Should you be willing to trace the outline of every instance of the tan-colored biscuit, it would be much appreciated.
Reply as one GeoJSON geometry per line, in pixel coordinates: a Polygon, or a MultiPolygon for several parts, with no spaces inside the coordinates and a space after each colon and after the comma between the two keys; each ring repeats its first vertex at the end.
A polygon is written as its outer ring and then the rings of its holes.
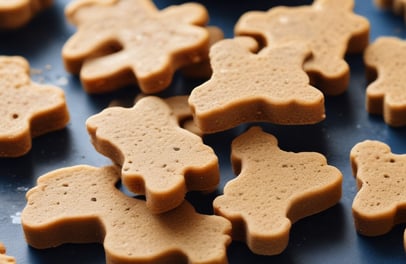
{"type": "Polygon", "coordinates": [[[6,249],[3,243],[0,242],[0,264],[16,264],[16,262],[15,258],[10,256],[6,255],[6,249]]]}
{"type": "Polygon", "coordinates": [[[399,15],[403,15],[406,19],[406,1],[404,0],[374,0],[375,5],[379,7],[384,9],[388,9],[392,10],[395,14],[399,15]]]}
{"type": "Polygon", "coordinates": [[[25,25],[39,12],[51,6],[54,0],[0,0],[0,29],[15,29],[21,27],[25,25]]]}
{"type": "Polygon", "coordinates": [[[196,124],[205,133],[212,133],[232,128],[242,123],[260,121],[286,125],[297,124],[313,124],[321,121],[325,118],[324,97],[320,91],[309,84],[309,78],[302,68],[302,64],[309,52],[306,46],[299,43],[267,47],[255,53],[258,47],[257,42],[251,37],[238,37],[233,39],[222,40],[213,45],[209,54],[213,70],[213,74],[210,79],[192,90],[189,100],[196,124]]]}
{"type": "Polygon", "coordinates": [[[145,201],[126,196],[115,187],[120,178],[120,168],[115,166],[98,168],[82,165],[60,169],[41,176],[38,180],[37,186],[27,192],[27,204],[22,213],[21,218],[23,228],[27,242],[32,246],[40,249],[54,247],[66,243],[102,243],[105,248],[106,263],[227,263],[226,247],[230,242],[231,224],[224,218],[212,215],[204,215],[196,213],[193,207],[186,201],[172,211],[160,215],[153,214],[146,208],[145,201]]]}
{"type": "Polygon", "coordinates": [[[376,236],[384,234],[390,231],[394,225],[406,222],[405,213],[406,193],[406,154],[400,155],[392,154],[389,146],[382,142],[371,140],[366,140],[355,145],[350,152],[350,159],[353,173],[356,178],[357,186],[359,190],[354,199],[352,206],[353,214],[356,230],[361,234],[368,236],[376,236]]]}
{"type": "Polygon", "coordinates": [[[29,73],[30,68],[28,63],[24,58],[16,56],[0,56],[0,80],[1,84],[0,91],[0,157],[15,157],[24,155],[31,149],[32,143],[32,138],[53,131],[64,128],[67,124],[69,120],[69,115],[63,90],[54,86],[37,84],[31,81],[29,73]]]}
{"type": "Polygon", "coordinates": [[[276,138],[272,135],[264,132],[258,127],[253,127],[232,141],[232,163],[234,172],[239,176],[228,182],[224,188],[224,195],[218,196],[213,202],[215,213],[229,219],[233,225],[232,233],[234,240],[244,241],[254,253],[266,255],[273,255],[281,253],[288,244],[290,228],[292,224],[300,219],[327,209],[340,201],[342,189],[342,174],[338,169],[327,164],[325,157],[319,153],[311,152],[294,153],[283,151],[278,147],[276,138]]]}
{"type": "Polygon", "coordinates": [[[391,126],[397,127],[406,125],[406,79],[404,72],[406,69],[406,42],[396,37],[379,37],[375,42],[368,46],[364,54],[364,59],[366,67],[368,81],[374,81],[368,85],[366,92],[366,108],[369,113],[374,114],[382,115],[385,122],[391,126]]]}
{"type": "Polygon", "coordinates": [[[132,108],[112,107],[105,109],[100,113],[89,118],[86,123],[88,131],[96,150],[108,157],[118,164],[122,165],[122,176],[124,185],[133,192],[146,195],[147,206],[153,213],[160,213],[172,209],[181,204],[187,191],[213,191],[219,183],[219,168],[218,159],[213,150],[202,142],[202,138],[180,127],[174,113],[165,101],[156,96],[148,96],[138,101],[132,108]]]}
{"type": "Polygon", "coordinates": [[[147,94],[155,93],[163,90],[168,87],[176,70],[186,65],[199,62],[206,59],[208,55],[209,35],[207,29],[204,27],[208,20],[207,10],[202,5],[195,3],[188,3],[176,6],[171,6],[159,11],[150,0],[80,0],[72,3],[66,8],[66,16],[72,23],[78,27],[78,31],[64,44],[62,54],[66,68],[69,72],[76,74],[80,73],[80,78],[86,91],[90,93],[100,93],[109,92],[127,85],[137,83],[142,91],[147,94]]]}
{"type": "Polygon", "coordinates": [[[304,65],[305,71],[309,74],[312,84],[319,88],[325,95],[337,95],[342,93],[347,90],[350,76],[349,65],[345,62],[344,57],[347,52],[362,52],[368,44],[369,40],[369,33],[370,25],[367,19],[352,12],[354,4],[354,0],[315,0],[312,5],[307,6],[289,7],[277,7],[269,9],[267,12],[255,11],[248,12],[242,15],[235,27],[235,31],[236,35],[245,35],[252,36],[259,39],[267,45],[273,45],[287,41],[291,42],[306,43],[310,46],[313,56],[306,61],[304,65]]]}
{"type": "MultiPolygon", "coordinates": [[[[186,67],[182,68],[182,74],[187,77],[190,78],[194,78],[207,79],[211,77],[212,71],[209,58],[207,58],[207,59],[195,64],[187,65],[186,67]]],[[[223,39],[224,39],[224,33],[221,28],[214,26],[209,26],[207,27],[209,34],[209,46],[211,47],[215,43],[223,39]]]]}

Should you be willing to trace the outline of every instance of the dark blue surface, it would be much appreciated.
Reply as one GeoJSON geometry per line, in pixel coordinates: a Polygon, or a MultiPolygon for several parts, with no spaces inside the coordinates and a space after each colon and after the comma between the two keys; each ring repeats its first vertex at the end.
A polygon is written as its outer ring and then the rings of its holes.
{"type": "MultiPolygon", "coordinates": [[[[296,126],[288,127],[263,124],[264,129],[277,137],[281,148],[287,151],[316,151],[325,155],[329,163],[341,170],[344,176],[342,198],[339,204],[324,212],[301,220],[293,225],[288,248],[279,256],[268,257],[253,255],[243,243],[234,242],[229,246],[228,255],[230,263],[406,263],[406,258],[403,247],[403,236],[404,224],[395,228],[388,234],[378,237],[364,237],[357,234],[354,228],[351,211],[351,205],[356,192],[356,188],[349,161],[349,150],[357,143],[366,139],[380,140],[388,144],[394,153],[402,154],[406,152],[406,128],[389,128],[379,116],[371,116],[365,112],[365,92],[366,84],[364,67],[361,55],[352,55],[347,58],[351,68],[351,80],[349,90],[342,95],[326,98],[326,120],[314,126],[296,126]]],[[[66,129],[33,139],[33,149],[24,157],[12,159],[0,159],[0,239],[8,249],[8,254],[15,256],[19,263],[105,263],[102,245],[65,245],[57,248],[45,250],[35,250],[26,245],[21,227],[18,223],[18,217],[25,205],[25,191],[33,186],[39,176],[52,170],[80,164],[99,166],[110,164],[108,160],[96,152],[90,142],[85,126],[85,120],[93,114],[97,113],[107,106],[111,99],[132,96],[138,92],[137,88],[129,87],[113,94],[98,96],[87,95],[82,89],[79,80],[65,72],[62,63],[60,53],[63,44],[76,30],[64,20],[63,9],[68,0],[57,0],[53,7],[34,19],[28,26],[18,31],[0,33],[0,55],[20,55],[26,57],[34,69],[33,80],[58,85],[65,90],[72,119],[66,129]]],[[[273,0],[251,1],[213,1],[200,1],[207,6],[211,18],[210,24],[220,26],[225,32],[226,37],[233,37],[233,25],[246,10],[266,10],[276,4],[308,4],[312,1],[277,1],[273,0]]],[[[396,17],[390,12],[385,12],[374,7],[371,0],[356,0],[355,12],[368,18],[371,23],[371,41],[382,35],[405,37],[406,27],[402,17],[396,17]]],[[[220,159],[222,181],[218,190],[220,194],[225,183],[235,177],[231,171],[229,157],[231,140],[244,130],[248,125],[232,130],[205,137],[205,141],[214,148],[220,159]]],[[[198,211],[205,213],[211,212],[211,202],[215,195],[209,196],[193,193],[187,197],[195,206],[198,211]]],[[[170,93],[181,94],[193,88],[198,82],[188,82],[177,76],[174,81],[170,93]]],[[[184,1],[163,1],[154,1],[161,8],[184,1]]]]}

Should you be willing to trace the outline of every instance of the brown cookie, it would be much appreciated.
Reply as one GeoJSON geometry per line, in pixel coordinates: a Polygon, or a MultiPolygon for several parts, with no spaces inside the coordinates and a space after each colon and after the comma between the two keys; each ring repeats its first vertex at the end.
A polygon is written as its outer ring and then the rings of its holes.
{"type": "Polygon", "coordinates": [[[364,54],[364,59],[366,67],[368,80],[373,82],[368,85],[366,92],[366,108],[369,113],[374,114],[382,115],[385,122],[391,126],[397,127],[406,125],[406,78],[404,75],[406,59],[406,41],[400,39],[395,37],[380,37],[367,48],[364,54]]]}
{"type": "Polygon", "coordinates": [[[120,168],[115,166],[98,168],[82,165],[55,170],[40,177],[37,186],[27,192],[27,204],[22,213],[21,217],[22,225],[28,245],[39,249],[55,247],[65,243],[102,243],[105,248],[106,263],[227,263],[226,247],[231,241],[230,237],[231,227],[230,222],[221,217],[198,214],[190,204],[185,201],[177,208],[169,212],[157,215],[150,212],[145,205],[145,201],[126,196],[115,187],[120,178],[120,168]]]}
{"type": "Polygon", "coordinates": [[[78,29],[77,33],[72,36],[63,47],[62,54],[66,68],[70,73],[79,74],[85,90],[90,93],[101,93],[113,91],[126,85],[138,83],[142,92],[149,94],[161,91],[168,87],[176,70],[186,65],[199,62],[207,58],[209,41],[209,34],[205,26],[208,20],[207,10],[202,5],[195,3],[189,3],[168,7],[159,11],[150,0],[109,0],[101,1],[79,0],[70,4],[66,10],[66,16],[78,29]]]}
{"type": "Polygon", "coordinates": [[[253,127],[232,141],[232,152],[231,156],[233,168],[238,177],[228,182],[224,188],[224,195],[218,196],[213,203],[216,214],[223,216],[232,222],[233,239],[244,241],[255,254],[272,255],[281,253],[288,244],[290,228],[292,224],[302,218],[321,212],[338,203],[341,197],[342,173],[336,168],[327,164],[326,158],[319,153],[311,152],[294,153],[283,151],[277,146],[277,140],[273,135],[263,132],[260,127],[253,127]]]}
{"type": "Polygon", "coordinates": [[[210,56],[213,72],[211,79],[199,86],[193,89],[189,98],[189,103],[192,109],[197,126],[205,133],[212,133],[229,129],[243,123],[261,121],[285,125],[302,124],[313,124],[321,121],[325,118],[324,105],[324,96],[319,90],[309,85],[309,78],[302,68],[303,61],[309,54],[307,47],[298,43],[267,47],[256,53],[258,46],[256,41],[249,37],[239,37],[232,39],[222,40],[213,45],[210,51],[210,56]]]}
{"type": "Polygon", "coordinates": [[[138,101],[132,108],[112,107],[105,109],[100,113],[89,118],[86,123],[88,131],[96,150],[113,160],[117,164],[122,165],[122,176],[124,185],[130,190],[138,194],[145,194],[148,208],[155,213],[160,213],[172,209],[181,204],[187,191],[213,191],[219,183],[219,168],[218,159],[213,150],[202,142],[202,138],[180,127],[173,111],[164,100],[154,96],[148,96],[138,101]]]}
{"type": "Polygon", "coordinates": [[[3,264],[16,264],[16,262],[15,258],[10,256],[6,255],[6,249],[3,243],[0,242],[0,263],[3,264]]]}
{"type": "Polygon", "coordinates": [[[0,0],[0,30],[5,29],[15,29],[21,27],[25,25],[39,12],[51,6],[54,0],[0,0]]]}
{"type": "Polygon", "coordinates": [[[405,16],[406,8],[406,1],[404,0],[374,0],[375,5],[383,9],[385,9],[392,10],[396,15],[400,15],[405,16]]]}
{"type": "Polygon", "coordinates": [[[41,85],[31,81],[29,73],[30,68],[28,63],[24,58],[16,56],[0,56],[0,80],[1,84],[0,91],[0,157],[17,157],[26,154],[31,148],[31,142],[32,138],[46,133],[64,128],[67,124],[69,120],[69,115],[63,90],[57,87],[49,85],[41,85]]]}
{"type": "Polygon", "coordinates": [[[287,7],[282,6],[269,9],[267,12],[257,11],[248,12],[241,16],[235,27],[235,31],[236,35],[243,35],[252,36],[259,40],[266,45],[273,45],[286,42],[287,41],[308,44],[313,55],[304,64],[305,71],[309,74],[312,84],[319,88],[325,95],[337,95],[342,93],[347,90],[350,76],[349,65],[345,62],[344,57],[347,52],[362,52],[368,44],[369,40],[369,31],[370,27],[369,22],[366,18],[353,13],[354,0],[315,0],[312,5],[307,6],[287,7]]]}
{"type": "Polygon", "coordinates": [[[399,155],[391,153],[390,147],[382,142],[370,140],[366,140],[355,145],[350,152],[350,159],[353,173],[356,178],[357,186],[359,190],[354,199],[352,207],[355,226],[359,233],[368,236],[376,236],[384,234],[390,231],[394,225],[406,222],[405,216],[406,190],[406,154],[399,155]]]}

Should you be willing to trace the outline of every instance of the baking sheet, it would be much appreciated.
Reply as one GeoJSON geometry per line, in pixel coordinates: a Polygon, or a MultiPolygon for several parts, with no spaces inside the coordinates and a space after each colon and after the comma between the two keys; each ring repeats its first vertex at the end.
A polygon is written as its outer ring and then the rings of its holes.
{"type": "MultiPolygon", "coordinates": [[[[138,93],[137,87],[127,87],[117,92],[106,95],[87,95],[83,90],[77,77],[69,74],[64,70],[60,54],[61,49],[66,40],[75,32],[75,28],[65,21],[63,10],[69,0],[56,0],[52,7],[39,15],[27,26],[17,31],[0,33],[0,55],[20,55],[28,59],[32,68],[32,77],[35,81],[57,85],[65,90],[67,101],[71,116],[71,121],[66,129],[39,137],[33,140],[32,150],[25,156],[18,158],[0,158],[0,240],[6,245],[8,254],[14,256],[19,263],[105,263],[103,247],[97,244],[79,245],[64,245],[53,249],[39,250],[31,248],[26,244],[20,223],[20,214],[25,205],[25,191],[34,186],[39,176],[55,169],[82,164],[101,166],[110,164],[109,160],[97,153],[91,144],[85,126],[85,120],[90,116],[99,112],[109,104],[112,99],[131,98],[138,93]]],[[[278,138],[280,148],[287,151],[316,151],[326,155],[329,164],[336,166],[344,175],[342,199],[339,204],[319,214],[302,219],[292,226],[288,248],[279,256],[259,256],[252,253],[243,243],[233,241],[228,250],[229,263],[405,263],[406,259],[403,247],[403,232],[405,225],[396,226],[389,234],[377,237],[364,237],[357,234],[354,228],[351,211],[351,205],[356,192],[355,180],[351,172],[349,160],[349,151],[357,143],[366,139],[380,140],[388,144],[394,153],[406,153],[406,128],[389,128],[379,116],[371,116],[365,112],[365,90],[366,86],[365,73],[361,55],[347,56],[351,69],[351,78],[349,90],[340,96],[326,98],[326,120],[318,124],[310,126],[278,126],[267,124],[261,124],[266,131],[273,134],[278,138]]],[[[233,37],[233,25],[243,13],[249,10],[266,10],[275,5],[311,4],[311,1],[294,1],[257,0],[249,1],[201,1],[208,9],[210,16],[210,24],[222,27],[226,37],[233,37]]],[[[204,137],[205,142],[214,148],[219,157],[221,169],[221,182],[217,193],[207,196],[192,192],[187,197],[199,212],[211,213],[211,203],[215,196],[221,193],[226,182],[235,177],[230,168],[230,142],[250,125],[243,125],[235,129],[204,137]]],[[[377,9],[371,0],[356,0],[355,12],[368,18],[371,23],[371,41],[382,35],[405,37],[406,27],[402,17],[397,17],[390,12],[377,9]]],[[[196,80],[186,80],[176,75],[173,84],[164,95],[185,94],[202,81],[196,80]]],[[[156,1],[158,8],[180,3],[184,1],[156,1]]]]}

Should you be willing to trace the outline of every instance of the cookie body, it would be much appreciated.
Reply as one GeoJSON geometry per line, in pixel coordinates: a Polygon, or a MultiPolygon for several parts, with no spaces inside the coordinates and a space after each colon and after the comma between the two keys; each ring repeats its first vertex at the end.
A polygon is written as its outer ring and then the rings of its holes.
{"type": "Polygon", "coordinates": [[[63,90],[55,86],[37,84],[31,81],[29,74],[29,64],[24,58],[15,56],[14,57],[0,56],[0,157],[16,157],[24,155],[31,149],[31,142],[32,138],[46,133],[64,128],[67,124],[69,120],[69,115],[63,90]]]}
{"type": "Polygon", "coordinates": [[[226,247],[230,242],[231,225],[226,219],[216,216],[203,215],[196,213],[194,209],[189,203],[185,202],[171,212],[157,215],[150,212],[146,207],[144,201],[129,197],[118,190],[115,186],[120,179],[120,168],[115,166],[97,168],[84,165],[79,165],[53,171],[39,178],[37,186],[27,192],[27,204],[21,215],[22,224],[27,242],[33,247],[40,249],[54,247],[66,243],[102,243],[105,248],[106,263],[227,263],[226,247]]]}
{"type": "Polygon", "coordinates": [[[397,127],[406,125],[406,78],[403,73],[406,69],[405,62],[406,64],[406,41],[393,37],[380,37],[365,50],[364,57],[368,78],[371,82],[368,86],[366,92],[366,108],[369,113],[373,114],[382,115],[385,122],[391,126],[397,127]]]}
{"type": "Polygon", "coordinates": [[[388,9],[393,11],[396,15],[400,15],[405,16],[406,6],[406,1],[404,0],[374,0],[374,2],[376,5],[377,6],[384,9],[388,9]]]}
{"type": "Polygon", "coordinates": [[[16,264],[16,262],[15,258],[10,256],[6,255],[6,249],[4,245],[0,241],[0,263],[3,264],[16,264]]]}
{"type": "Polygon", "coordinates": [[[233,240],[240,240],[245,242],[255,254],[274,255],[281,253],[288,246],[289,234],[292,224],[300,219],[322,211],[338,203],[341,196],[342,175],[340,171],[334,167],[328,165],[324,156],[318,153],[312,152],[295,153],[282,151],[277,145],[277,139],[272,135],[264,132],[258,127],[253,127],[235,139],[232,144],[232,163],[234,171],[238,176],[234,179],[228,182],[224,188],[224,194],[215,199],[213,205],[216,214],[223,216],[231,221],[233,226],[233,240]]]}
{"type": "Polygon", "coordinates": [[[278,43],[283,43],[287,41],[307,44],[310,48],[313,56],[308,59],[304,64],[304,68],[310,77],[311,83],[321,90],[325,95],[337,95],[343,93],[348,88],[350,71],[348,65],[343,58],[347,52],[362,52],[368,44],[369,40],[369,23],[367,19],[352,12],[354,4],[352,0],[315,0],[312,5],[307,6],[287,7],[279,7],[271,8],[266,12],[254,11],[248,12],[241,16],[235,27],[235,34],[242,35],[252,36],[258,39],[266,45],[274,45],[278,43]]]}
{"type": "Polygon", "coordinates": [[[147,205],[152,211],[158,213],[170,210],[181,204],[187,191],[213,191],[219,183],[219,167],[217,157],[212,149],[203,143],[202,138],[180,127],[178,121],[170,107],[160,98],[153,96],[148,96],[140,100],[131,108],[111,107],[89,118],[86,123],[93,144],[98,151],[122,166],[123,183],[133,192],[146,195],[147,205]]]}
{"type": "Polygon", "coordinates": [[[366,140],[355,145],[351,150],[350,157],[353,173],[357,180],[358,192],[355,197],[352,206],[354,220],[357,231],[361,234],[368,236],[373,236],[382,235],[388,232],[397,224],[406,222],[405,214],[406,194],[406,181],[405,177],[406,173],[406,154],[397,155],[392,153],[390,147],[381,141],[366,140]]]}
{"type": "Polygon", "coordinates": [[[21,27],[25,25],[39,12],[51,6],[54,0],[2,0],[0,3],[0,30],[5,30],[16,29],[21,27]]]}
{"type": "Polygon", "coordinates": [[[209,80],[192,90],[189,99],[189,103],[192,109],[197,126],[205,133],[212,133],[226,130],[247,122],[263,121],[278,124],[288,125],[299,124],[313,124],[321,121],[325,118],[324,105],[324,96],[319,90],[309,84],[309,78],[302,68],[303,61],[310,54],[306,46],[298,44],[292,45],[290,44],[265,48],[256,53],[258,46],[254,38],[244,37],[239,37],[232,39],[222,40],[213,45],[210,51],[210,57],[214,75],[209,80]]]}
{"type": "Polygon", "coordinates": [[[79,74],[85,90],[90,93],[101,93],[113,91],[124,86],[137,83],[142,92],[149,94],[161,91],[168,87],[176,70],[186,65],[199,62],[206,59],[208,55],[209,35],[207,29],[204,27],[208,20],[207,10],[203,6],[196,3],[189,3],[157,10],[151,0],[120,0],[96,1],[81,0],[71,3],[66,10],[66,16],[79,30],[65,43],[62,53],[66,69],[73,74],[79,74]]]}

